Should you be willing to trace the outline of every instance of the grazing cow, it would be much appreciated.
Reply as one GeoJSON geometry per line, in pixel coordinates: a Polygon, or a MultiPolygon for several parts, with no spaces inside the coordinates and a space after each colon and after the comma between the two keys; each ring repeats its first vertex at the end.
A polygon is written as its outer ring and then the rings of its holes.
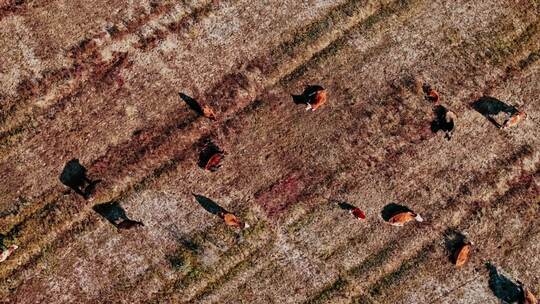
{"type": "Polygon", "coordinates": [[[203,116],[212,120],[216,120],[216,115],[212,108],[211,108],[207,105],[202,106],[203,116]]]}
{"type": "Polygon", "coordinates": [[[432,132],[436,133],[439,131],[443,131],[445,134],[445,138],[449,140],[451,139],[451,136],[455,126],[455,120],[457,120],[457,116],[454,112],[450,111],[442,105],[438,105],[433,108],[434,115],[435,117],[431,124],[431,128],[432,132]]]}
{"type": "Polygon", "coordinates": [[[242,229],[249,228],[249,224],[241,222],[234,214],[227,212],[220,212],[218,215],[223,219],[226,225],[237,228],[242,229]]]}
{"type": "Polygon", "coordinates": [[[314,85],[312,86],[307,86],[302,94],[303,95],[292,95],[293,101],[297,104],[307,104],[306,110],[310,110],[314,111],[316,110],[327,101],[327,92],[322,86],[314,85]]]}
{"type": "Polygon", "coordinates": [[[434,104],[438,104],[440,99],[438,92],[433,89],[429,84],[425,83],[422,88],[425,94],[425,98],[430,101],[434,103],[434,104]]]}
{"type": "Polygon", "coordinates": [[[343,209],[347,210],[356,218],[360,220],[364,219],[366,218],[365,214],[361,209],[350,204],[345,202],[338,202],[338,205],[343,209]]]}
{"type": "Polygon", "coordinates": [[[382,219],[391,225],[396,226],[402,226],[406,223],[415,220],[419,222],[423,221],[422,217],[414,212],[409,208],[403,205],[398,204],[394,203],[390,203],[382,209],[381,214],[382,219]]]}
{"type": "Polygon", "coordinates": [[[233,214],[229,212],[212,200],[204,196],[200,195],[193,194],[197,202],[208,212],[218,216],[223,219],[226,225],[233,227],[242,229],[249,228],[248,224],[241,221],[233,214]]]}
{"type": "Polygon", "coordinates": [[[224,152],[216,145],[210,141],[205,144],[205,145],[201,151],[199,157],[199,161],[198,163],[199,167],[203,168],[212,172],[216,171],[221,167],[221,163],[224,157],[224,152]]]}
{"type": "Polygon", "coordinates": [[[405,211],[407,212],[403,212],[393,215],[388,221],[389,224],[395,226],[402,226],[406,223],[415,220],[419,222],[423,222],[423,218],[419,215],[411,211],[405,211]]]}
{"type": "Polygon", "coordinates": [[[516,125],[527,117],[526,112],[520,111],[514,106],[509,105],[497,99],[492,97],[485,96],[472,103],[472,107],[477,111],[488,119],[492,123],[499,128],[505,128],[512,127],[516,125]],[[503,116],[503,122],[501,123],[495,119],[502,114],[503,116]]]}
{"type": "Polygon", "coordinates": [[[213,154],[208,161],[205,166],[205,169],[210,171],[213,172],[217,170],[221,165],[221,161],[223,158],[223,153],[219,152],[218,152],[214,154],[213,154]]]}
{"type": "Polygon", "coordinates": [[[525,112],[521,111],[520,111],[513,115],[504,123],[503,128],[507,128],[516,126],[516,125],[527,118],[527,114],[525,112]]]}
{"type": "Polygon", "coordinates": [[[522,282],[519,281],[517,282],[521,290],[522,294],[522,296],[520,300],[520,303],[527,304],[540,304],[540,302],[532,292],[532,291],[525,286],[522,282]]]}
{"type": "Polygon", "coordinates": [[[455,263],[456,267],[461,267],[468,261],[470,253],[472,248],[471,244],[463,244],[456,253],[455,258],[455,263]]]}
{"type": "Polygon", "coordinates": [[[433,102],[434,105],[433,110],[434,118],[431,124],[431,131],[436,134],[439,131],[444,131],[446,139],[450,140],[457,118],[456,114],[440,104],[440,98],[439,93],[432,88],[429,84],[425,83],[422,88],[425,94],[426,100],[433,102]]]}
{"type": "Polygon", "coordinates": [[[59,178],[61,182],[65,185],[69,187],[82,196],[86,199],[90,197],[92,190],[93,186],[100,181],[91,181],[86,175],[86,168],[80,164],[79,159],[72,159],[66,163],[61,174],[59,178]]]}
{"type": "Polygon", "coordinates": [[[191,97],[183,93],[179,93],[179,95],[189,107],[199,115],[203,116],[212,120],[216,120],[216,116],[213,110],[207,105],[202,105],[197,101],[191,97]]]}

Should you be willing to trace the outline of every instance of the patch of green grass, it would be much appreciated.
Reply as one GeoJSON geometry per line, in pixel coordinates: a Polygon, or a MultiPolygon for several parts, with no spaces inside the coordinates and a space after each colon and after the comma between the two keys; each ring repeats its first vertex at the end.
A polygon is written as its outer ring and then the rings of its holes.
{"type": "Polygon", "coordinates": [[[184,259],[182,257],[174,255],[168,255],[166,258],[170,264],[172,268],[176,271],[180,270],[181,268],[185,263],[184,259]]]}
{"type": "Polygon", "coordinates": [[[375,303],[371,298],[365,295],[360,295],[362,296],[358,296],[353,299],[352,298],[352,303],[355,304],[370,304],[375,303]]]}
{"type": "Polygon", "coordinates": [[[261,221],[259,221],[255,223],[255,224],[244,230],[243,229],[242,235],[245,237],[255,237],[260,235],[264,232],[267,227],[266,223],[261,221]]]}
{"type": "MultiPolygon", "coordinates": [[[[249,241],[242,246],[238,242],[238,233],[225,225],[215,225],[209,229],[191,238],[191,242],[198,244],[203,244],[207,242],[230,245],[227,249],[220,257],[220,261],[210,266],[202,266],[198,259],[198,255],[205,247],[201,247],[196,253],[185,248],[173,257],[176,259],[182,259],[183,265],[178,268],[186,274],[165,291],[166,294],[172,294],[187,288],[204,280],[210,281],[203,289],[202,293],[196,297],[201,298],[211,293],[225,282],[241,271],[250,267],[256,261],[251,261],[251,256],[261,250],[257,250],[248,257],[235,265],[222,277],[212,281],[215,274],[223,263],[231,259],[236,259],[249,245],[249,241]]],[[[266,225],[264,222],[260,221],[243,232],[243,237],[258,237],[265,231],[266,225]]]]}
{"type": "Polygon", "coordinates": [[[294,222],[287,227],[287,233],[291,235],[299,231],[304,227],[308,225],[313,222],[316,218],[318,214],[318,212],[317,211],[313,211],[304,215],[298,220],[294,222]]]}
{"type": "Polygon", "coordinates": [[[198,265],[192,265],[188,264],[184,266],[185,276],[180,280],[174,284],[173,288],[174,290],[183,289],[187,288],[188,286],[201,279],[206,272],[206,268],[202,267],[198,265]]]}
{"type": "Polygon", "coordinates": [[[198,279],[203,275],[204,271],[202,268],[196,267],[194,267],[190,269],[190,271],[186,274],[186,278],[190,281],[194,281],[198,279]]]}
{"type": "Polygon", "coordinates": [[[447,44],[452,45],[452,44],[456,44],[462,41],[462,38],[458,30],[454,28],[450,28],[445,31],[445,37],[447,40],[447,44]]]}

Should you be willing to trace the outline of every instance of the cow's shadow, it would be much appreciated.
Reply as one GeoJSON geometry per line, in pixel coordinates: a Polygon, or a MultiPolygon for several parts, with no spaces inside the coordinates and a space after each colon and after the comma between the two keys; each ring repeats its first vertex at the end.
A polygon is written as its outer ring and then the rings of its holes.
{"type": "Polygon", "coordinates": [[[447,121],[447,116],[448,112],[449,112],[447,108],[441,105],[438,105],[433,108],[434,119],[431,123],[431,131],[434,133],[441,131],[445,132],[445,138],[450,140],[451,136],[450,135],[454,128],[454,122],[452,118],[450,121],[447,121]]]}
{"type": "Polygon", "coordinates": [[[199,102],[197,101],[193,98],[185,94],[180,92],[179,95],[181,98],[188,106],[190,108],[199,115],[202,116],[204,115],[204,112],[199,102]]]}
{"type": "Polygon", "coordinates": [[[103,217],[118,229],[131,229],[140,226],[145,226],[142,222],[132,220],[128,218],[125,211],[118,202],[110,202],[106,203],[100,204],[93,206],[93,210],[103,217]]]}
{"type": "Polygon", "coordinates": [[[83,165],[81,165],[78,159],[72,159],[66,163],[58,179],[64,184],[86,199],[90,197],[95,190],[95,186],[102,180],[92,180],[88,178],[86,174],[87,170],[83,165]]]}
{"type": "Polygon", "coordinates": [[[0,235],[0,252],[6,250],[7,248],[7,247],[4,242],[7,238],[5,235],[1,234],[0,235]]]}
{"type": "Polygon", "coordinates": [[[492,264],[488,262],[486,266],[489,272],[489,286],[495,296],[499,299],[504,303],[521,303],[523,296],[523,291],[520,285],[519,285],[511,279],[500,273],[498,269],[492,264]]]}
{"type": "Polygon", "coordinates": [[[493,97],[487,96],[483,96],[471,104],[472,108],[474,109],[482,115],[498,128],[503,126],[497,122],[494,117],[502,113],[512,116],[511,115],[518,113],[518,109],[514,106],[509,105],[502,101],[493,97]]]}
{"type": "Polygon", "coordinates": [[[215,202],[212,200],[206,197],[201,195],[193,194],[196,200],[206,211],[210,213],[218,216],[221,214],[227,213],[227,211],[215,202]]]}
{"type": "Polygon", "coordinates": [[[353,205],[349,203],[342,201],[335,201],[340,208],[344,210],[350,211],[355,209],[356,207],[353,205]]]}

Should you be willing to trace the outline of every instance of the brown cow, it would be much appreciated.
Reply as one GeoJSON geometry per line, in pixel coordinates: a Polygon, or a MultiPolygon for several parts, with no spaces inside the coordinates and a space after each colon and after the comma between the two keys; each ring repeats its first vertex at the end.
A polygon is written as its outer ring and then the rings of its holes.
{"type": "Polygon", "coordinates": [[[297,104],[307,104],[306,110],[310,110],[315,111],[327,101],[327,91],[321,86],[315,85],[306,87],[302,95],[292,95],[293,101],[297,104]]]}
{"type": "Polygon", "coordinates": [[[224,220],[225,224],[229,226],[234,227],[241,229],[249,228],[249,224],[241,222],[234,214],[227,212],[220,212],[218,215],[224,220]]]}

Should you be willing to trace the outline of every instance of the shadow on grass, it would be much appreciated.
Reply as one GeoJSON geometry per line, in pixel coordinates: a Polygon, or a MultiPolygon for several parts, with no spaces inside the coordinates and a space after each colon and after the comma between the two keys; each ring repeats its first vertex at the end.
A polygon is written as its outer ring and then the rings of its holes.
{"type": "Polygon", "coordinates": [[[452,118],[450,121],[447,121],[447,117],[448,109],[440,105],[438,105],[433,108],[433,112],[435,117],[431,124],[431,131],[434,133],[441,131],[445,132],[445,137],[449,140],[451,136],[451,132],[453,131],[454,127],[454,122],[452,118]]]}
{"type": "Polygon", "coordinates": [[[198,203],[208,212],[218,216],[221,214],[226,213],[227,211],[215,202],[212,200],[204,196],[200,195],[193,194],[193,195],[198,203]]]}
{"type": "Polygon", "coordinates": [[[349,211],[354,210],[356,208],[355,206],[348,203],[347,202],[337,201],[338,206],[342,209],[349,211]]]}
{"type": "Polygon", "coordinates": [[[191,240],[178,228],[176,224],[172,223],[164,228],[170,233],[171,237],[175,239],[178,244],[183,247],[190,251],[195,252],[196,252],[200,249],[199,245],[195,242],[191,240]]]}
{"type": "Polygon", "coordinates": [[[8,239],[7,238],[5,235],[1,234],[0,235],[0,252],[6,250],[7,248],[8,247],[4,244],[4,240],[8,239]]]}
{"type": "Polygon", "coordinates": [[[58,179],[64,184],[86,199],[88,199],[94,191],[96,184],[100,182],[100,180],[91,181],[86,175],[87,169],[81,165],[78,159],[72,159],[66,163],[58,179]]]}
{"type": "Polygon", "coordinates": [[[511,115],[517,114],[518,110],[516,107],[509,105],[504,102],[493,97],[484,96],[479,99],[473,102],[471,105],[474,109],[482,115],[498,128],[503,126],[497,122],[494,117],[501,113],[505,113],[511,115]]]}
{"type": "Polygon", "coordinates": [[[110,203],[105,203],[93,206],[93,210],[103,217],[116,227],[116,228],[121,229],[131,229],[140,226],[144,226],[143,222],[134,221],[128,218],[126,214],[124,209],[120,206],[118,202],[108,202],[110,203]]]}
{"type": "Polygon", "coordinates": [[[489,261],[486,265],[489,272],[489,286],[495,296],[499,299],[504,303],[522,303],[523,295],[523,291],[520,285],[519,285],[509,278],[499,272],[497,268],[492,264],[489,261]]]}
{"type": "Polygon", "coordinates": [[[181,98],[188,106],[189,107],[199,115],[202,116],[204,115],[203,109],[197,101],[191,97],[185,94],[180,92],[179,95],[181,98]]]}

